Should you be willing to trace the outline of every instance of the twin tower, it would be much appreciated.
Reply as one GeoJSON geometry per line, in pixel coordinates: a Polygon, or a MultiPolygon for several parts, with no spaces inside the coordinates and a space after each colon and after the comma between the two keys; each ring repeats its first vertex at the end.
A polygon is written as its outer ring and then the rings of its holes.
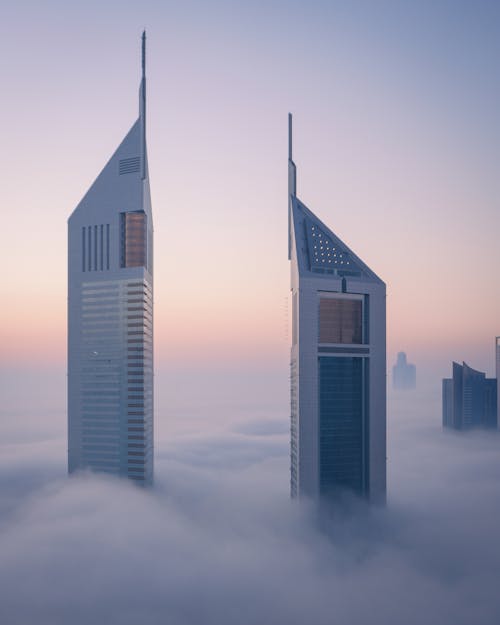
{"type": "MultiPolygon", "coordinates": [[[[153,480],[153,234],[146,143],[145,32],[142,36],[142,76],[139,94],[139,117],[69,219],[68,286],[68,472],[86,469],[126,477],[148,486],[153,480]]],[[[291,264],[292,315],[291,378],[291,494],[315,499],[330,498],[346,491],[375,502],[384,502],[386,489],[386,339],[385,284],[296,197],[296,168],[292,158],[292,121],[289,115],[289,257],[291,264]]]]}

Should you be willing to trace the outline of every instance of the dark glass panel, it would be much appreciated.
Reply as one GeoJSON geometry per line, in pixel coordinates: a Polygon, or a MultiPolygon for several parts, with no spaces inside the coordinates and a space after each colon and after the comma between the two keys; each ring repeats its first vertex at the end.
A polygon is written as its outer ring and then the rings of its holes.
{"type": "Polygon", "coordinates": [[[357,299],[333,298],[321,298],[319,306],[319,343],[337,343],[358,344],[362,344],[362,301],[357,299]]]}
{"type": "Polygon", "coordinates": [[[361,494],[365,493],[367,459],[364,442],[364,409],[363,375],[364,359],[359,357],[319,357],[320,451],[320,489],[323,495],[345,489],[361,494]]]}

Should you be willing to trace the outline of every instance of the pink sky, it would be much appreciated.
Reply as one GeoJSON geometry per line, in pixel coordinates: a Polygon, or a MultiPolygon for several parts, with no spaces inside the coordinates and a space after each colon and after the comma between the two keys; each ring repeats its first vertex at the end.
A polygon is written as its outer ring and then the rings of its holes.
{"type": "Polygon", "coordinates": [[[200,3],[176,8],[170,14],[153,3],[140,11],[126,8],[120,20],[113,22],[111,2],[98,26],[91,18],[91,6],[62,10],[32,4],[29,16],[12,6],[2,44],[14,60],[2,68],[2,84],[9,87],[4,105],[2,253],[5,267],[2,315],[3,365],[64,364],[66,333],[66,219],[136,117],[139,76],[139,35],[145,23],[148,30],[148,141],[155,230],[155,290],[156,352],[158,366],[195,363],[287,363],[289,267],[286,258],[286,114],[294,112],[294,155],[298,168],[299,197],[388,284],[388,366],[400,349],[417,365],[435,362],[444,376],[452,359],[470,359],[470,365],[493,372],[493,339],[500,331],[498,176],[498,74],[493,74],[492,55],[498,53],[498,37],[487,15],[464,15],[451,23],[445,10],[428,6],[413,14],[367,4],[363,13],[316,3],[313,10],[294,6],[284,14],[279,1],[272,7],[241,7],[230,13],[221,6],[210,14],[200,3]]]}

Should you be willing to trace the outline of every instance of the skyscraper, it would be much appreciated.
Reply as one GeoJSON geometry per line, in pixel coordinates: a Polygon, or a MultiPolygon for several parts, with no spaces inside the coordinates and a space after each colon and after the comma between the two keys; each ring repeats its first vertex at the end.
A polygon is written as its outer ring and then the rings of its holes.
{"type": "Polygon", "coordinates": [[[443,380],[442,389],[443,427],[459,430],[468,430],[474,428],[497,428],[497,379],[486,378],[485,373],[472,369],[465,362],[461,365],[455,362],[452,366],[452,378],[443,380]]]}
{"type": "Polygon", "coordinates": [[[397,360],[392,369],[392,378],[393,388],[397,390],[408,390],[416,388],[416,366],[407,362],[407,357],[405,352],[399,352],[397,356],[397,360]]]}
{"type": "Polygon", "coordinates": [[[291,496],[307,496],[319,501],[328,499],[346,491],[376,502],[385,502],[386,484],[386,293],[384,282],[299,200],[296,193],[296,168],[292,158],[292,118],[289,114],[289,257],[291,263],[292,320],[291,373],[291,496]]]}
{"type": "Polygon", "coordinates": [[[124,476],[143,484],[152,483],[153,474],[153,230],[146,146],[145,32],[142,36],[142,76],[139,95],[139,117],[69,218],[68,231],[68,472],[85,469],[124,476]]]}

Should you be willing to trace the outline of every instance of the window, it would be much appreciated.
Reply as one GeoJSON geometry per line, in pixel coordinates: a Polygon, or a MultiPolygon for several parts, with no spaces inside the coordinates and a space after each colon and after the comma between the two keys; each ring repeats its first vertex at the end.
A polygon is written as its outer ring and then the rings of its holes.
{"type": "Polygon", "coordinates": [[[120,261],[121,267],[146,267],[147,227],[145,212],[137,212],[121,213],[121,248],[120,261]]]}
{"type": "Polygon", "coordinates": [[[365,436],[365,395],[366,365],[362,357],[319,357],[319,364],[320,458],[320,490],[324,495],[340,489],[349,489],[361,494],[365,493],[367,481],[368,460],[365,436]]]}
{"type": "Polygon", "coordinates": [[[362,325],[362,299],[338,298],[333,298],[321,297],[319,305],[319,343],[354,344],[362,344],[363,340],[362,325]]]}

